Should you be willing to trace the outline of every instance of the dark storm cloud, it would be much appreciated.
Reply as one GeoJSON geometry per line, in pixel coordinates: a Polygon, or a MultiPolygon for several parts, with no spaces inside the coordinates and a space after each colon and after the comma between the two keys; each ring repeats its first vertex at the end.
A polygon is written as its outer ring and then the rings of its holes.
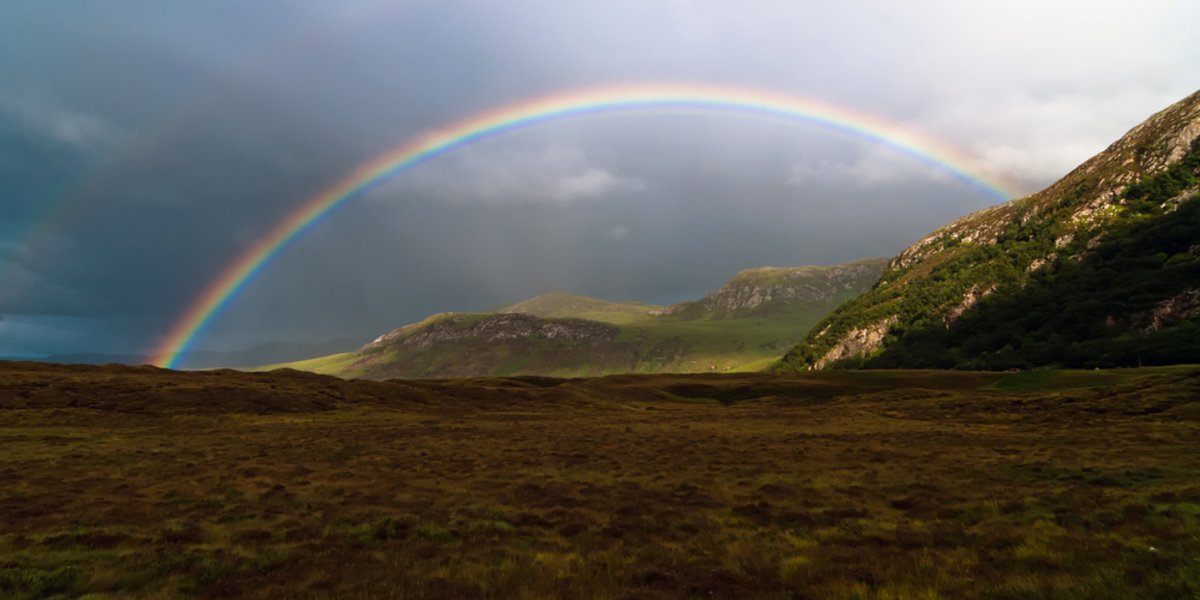
{"type": "MultiPolygon", "coordinates": [[[[898,121],[959,146],[1026,190],[1050,181],[1156,109],[1191,91],[1200,74],[1200,58],[1189,29],[1198,9],[1173,3],[1087,4],[914,2],[893,6],[863,1],[836,8],[793,2],[472,2],[148,2],[77,2],[69,11],[48,3],[10,3],[0,9],[0,309],[0,354],[146,350],[216,274],[305,198],[412,135],[490,108],[568,87],[630,81],[680,80],[759,87],[821,98],[898,121]]],[[[231,349],[277,339],[365,338],[438,310],[479,310],[552,289],[665,303],[701,293],[743,267],[829,262],[893,253],[931,228],[992,200],[902,155],[830,132],[733,116],[631,115],[549,123],[488,141],[426,164],[336,212],[288,249],[216,321],[200,346],[231,349]]]]}

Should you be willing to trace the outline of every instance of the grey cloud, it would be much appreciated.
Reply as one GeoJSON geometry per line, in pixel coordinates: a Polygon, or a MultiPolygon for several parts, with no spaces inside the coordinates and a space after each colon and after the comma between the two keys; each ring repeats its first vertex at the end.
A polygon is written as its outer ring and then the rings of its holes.
{"type": "Polygon", "coordinates": [[[506,204],[519,203],[567,203],[580,200],[594,200],[613,194],[643,191],[647,184],[635,175],[616,173],[581,146],[552,142],[534,144],[491,143],[462,150],[431,165],[421,168],[374,193],[375,198],[386,198],[398,188],[415,190],[419,193],[437,196],[453,202],[468,201],[506,204]]]}
{"type": "Polygon", "coordinates": [[[606,231],[605,234],[609,239],[616,241],[623,240],[628,237],[630,231],[629,228],[623,225],[618,225],[606,231]]]}
{"type": "MultiPolygon", "coordinates": [[[[303,1],[271,6],[227,0],[198,3],[137,0],[114,12],[107,2],[79,2],[68,12],[43,3],[8,3],[0,12],[0,312],[0,354],[146,350],[220,271],[305,200],[413,136],[492,108],[567,88],[622,82],[685,81],[762,88],[826,101],[900,123],[961,148],[991,171],[1029,191],[1053,179],[1159,108],[1193,90],[1200,77],[1200,46],[1193,41],[1200,5],[1156,0],[1130,3],[1046,2],[967,3],[938,0],[891,3],[857,0],[835,6],[769,0],[571,3],[538,0],[441,2],[303,1]]],[[[742,267],[828,262],[892,253],[937,225],[994,200],[905,156],[819,128],[731,114],[633,112],[544,123],[489,139],[423,164],[336,211],[307,231],[251,282],[198,342],[202,348],[234,349],[276,339],[366,338],[438,310],[480,310],[553,289],[663,303],[699,295],[742,267]]]]}
{"type": "Polygon", "coordinates": [[[120,132],[103,118],[60,106],[50,99],[26,96],[0,95],[0,118],[6,118],[22,125],[30,131],[51,141],[72,146],[84,147],[113,142],[120,132]]]}
{"type": "Polygon", "coordinates": [[[874,149],[848,160],[823,158],[795,163],[789,170],[786,181],[790,185],[802,188],[815,182],[836,183],[858,187],[879,189],[896,183],[916,181],[948,182],[948,174],[925,164],[909,160],[899,159],[893,153],[874,149]]]}

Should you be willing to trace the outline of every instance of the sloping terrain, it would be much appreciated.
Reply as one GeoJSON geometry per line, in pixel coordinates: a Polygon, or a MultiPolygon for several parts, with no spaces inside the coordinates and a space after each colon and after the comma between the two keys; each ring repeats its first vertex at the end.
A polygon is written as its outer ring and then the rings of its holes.
{"type": "Polygon", "coordinates": [[[793,375],[628,375],[576,380],[525,378],[386,382],[351,381],[291,371],[251,374],[0,362],[0,598],[308,598],[984,598],[991,599],[1192,598],[1200,587],[1200,369],[1189,367],[1103,371],[1035,371],[1012,374],[944,371],[830,371],[793,375]]]}
{"type": "Polygon", "coordinates": [[[765,267],[741,271],[722,286],[699,300],[679,303],[666,308],[662,313],[677,320],[724,320],[755,317],[767,317],[788,313],[796,313],[801,317],[824,312],[868,289],[880,276],[885,262],[880,259],[868,259],[827,267],[814,266],[798,267],[765,267]]]}
{"type": "Polygon", "coordinates": [[[700,300],[661,307],[636,303],[618,303],[565,293],[546,294],[489,313],[439,314],[385,334],[357,351],[277,366],[358,378],[445,377],[536,375],[567,377],[633,372],[637,373],[757,370],[768,365],[799,340],[823,316],[840,303],[868,289],[883,270],[884,260],[876,259],[826,267],[762,268],[743,271],[700,300]]]}
{"type": "Polygon", "coordinates": [[[1200,360],[1200,223],[1195,200],[1200,189],[1200,96],[1200,91],[1155,115],[1047,189],[1033,195],[978,212],[940,228],[896,256],[873,289],[836,309],[784,358],[778,368],[803,370],[839,365],[927,367],[1008,368],[1052,365],[1092,367],[1186,362],[1200,360]]]}
{"type": "Polygon", "coordinates": [[[647,320],[651,316],[662,311],[663,307],[633,302],[615,302],[562,292],[552,292],[497,309],[495,313],[510,314],[517,313],[546,318],[577,318],[616,324],[623,324],[647,320]]]}

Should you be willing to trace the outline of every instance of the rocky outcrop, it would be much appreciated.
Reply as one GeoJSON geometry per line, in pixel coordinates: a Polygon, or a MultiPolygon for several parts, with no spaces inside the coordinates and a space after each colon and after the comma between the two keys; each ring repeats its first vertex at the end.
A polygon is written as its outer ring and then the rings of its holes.
{"type": "Polygon", "coordinates": [[[907,268],[925,260],[935,253],[945,250],[949,247],[964,243],[969,244],[994,244],[1016,209],[1011,202],[981,210],[956,220],[940,228],[906,248],[889,262],[888,271],[907,268]]]}
{"type": "MultiPolygon", "coordinates": [[[[875,350],[877,345],[863,342],[862,336],[878,327],[880,314],[894,314],[905,331],[916,331],[939,321],[948,327],[977,305],[980,299],[998,289],[1021,290],[1030,278],[1046,274],[1046,269],[1068,261],[1077,264],[1110,239],[1104,234],[1113,226],[1128,223],[1127,215],[1140,214],[1130,186],[1170,172],[1195,153],[1200,141],[1200,91],[1154,115],[1052,185],[1032,195],[969,214],[935,230],[905,249],[890,261],[875,287],[853,302],[842,305],[814,328],[814,332],[785,356],[781,369],[805,369],[829,365],[831,354],[843,358],[875,350]]],[[[1195,195],[1188,189],[1161,205],[1171,211],[1195,195]]],[[[1186,312],[1187,297],[1166,303],[1160,309],[1186,312]]],[[[1146,327],[1155,327],[1155,316],[1146,314],[1146,327]]]]}
{"type": "Polygon", "coordinates": [[[1129,320],[1131,329],[1142,334],[1149,334],[1161,330],[1165,324],[1183,320],[1200,318],[1200,289],[1193,288],[1184,291],[1155,305],[1152,309],[1133,314],[1129,320]]]}
{"type": "Polygon", "coordinates": [[[963,297],[962,301],[943,315],[942,320],[945,325],[949,326],[968,310],[974,306],[982,299],[990,294],[996,289],[996,285],[980,286],[972,286],[963,297]]]}
{"type": "Polygon", "coordinates": [[[816,266],[794,267],[765,267],[741,271],[718,289],[698,300],[671,305],[662,311],[661,315],[695,318],[727,319],[758,315],[781,311],[796,305],[813,306],[829,305],[869,289],[878,279],[886,264],[884,259],[871,259],[825,267],[816,266]]]}
{"type": "Polygon", "coordinates": [[[1181,159],[1200,136],[1200,91],[1151,117],[1128,132],[1120,139],[1049,187],[1030,196],[981,210],[958,219],[934,231],[901,252],[889,265],[890,270],[907,268],[930,258],[937,253],[959,244],[995,244],[1006,227],[1017,216],[1026,222],[1051,209],[1061,206],[1065,199],[1072,203],[1072,211],[1066,220],[1072,227],[1072,232],[1118,215],[1121,210],[1120,198],[1128,186],[1136,180],[1162,172],[1181,159]]]}
{"type": "Polygon", "coordinates": [[[620,329],[608,324],[582,319],[545,319],[521,313],[499,313],[495,314],[445,314],[436,316],[416,324],[407,326],[380,337],[360,350],[364,355],[386,347],[400,345],[418,348],[427,348],[439,343],[467,340],[475,340],[483,342],[537,338],[571,344],[607,342],[615,339],[620,329]]]}
{"type": "Polygon", "coordinates": [[[810,368],[819,370],[832,363],[842,359],[870,353],[880,348],[889,330],[898,320],[896,316],[892,316],[861,328],[853,329],[845,335],[817,361],[810,368]]]}

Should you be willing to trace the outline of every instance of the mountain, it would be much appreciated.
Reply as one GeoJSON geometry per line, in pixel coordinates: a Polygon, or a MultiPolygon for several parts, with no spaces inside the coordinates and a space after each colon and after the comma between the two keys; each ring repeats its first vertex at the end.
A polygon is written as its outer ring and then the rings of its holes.
{"type": "Polygon", "coordinates": [[[818,369],[831,366],[1011,369],[1043,366],[1098,367],[1200,362],[1200,201],[1200,96],[1200,91],[1156,114],[1054,184],[1040,192],[968,215],[931,233],[894,257],[874,288],[833,311],[776,366],[782,370],[818,369]]]}
{"type": "Polygon", "coordinates": [[[880,259],[867,259],[859,261],[826,267],[815,266],[793,267],[763,267],[741,271],[720,288],[708,294],[700,300],[678,303],[665,309],[662,314],[679,320],[730,319],[771,316],[789,312],[810,313],[827,309],[864,292],[864,283],[872,283],[879,277],[883,263],[880,259]]]}
{"type": "Polygon", "coordinates": [[[634,302],[613,302],[565,292],[552,292],[497,309],[493,312],[510,314],[519,313],[548,318],[578,318],[618,324],[627,323],[643,320],[649,315],[662,311],[662,307],[634,302]]]}
{"type": "Polygon", "coordinates": [[[527,375],[580,376],[635,372],[645,373],[755,370],[770,365],[836,305],[870,288],[885,266],[883,258],[826,267],[766,268],[745,270],[702,299],[661,307],[633,302],[614,302],[559,292],[536,297],[486,313],[442,313],[389,332],[356,351],[263,368],[286,367],[342,376],[373,379],[527,375]]]}

